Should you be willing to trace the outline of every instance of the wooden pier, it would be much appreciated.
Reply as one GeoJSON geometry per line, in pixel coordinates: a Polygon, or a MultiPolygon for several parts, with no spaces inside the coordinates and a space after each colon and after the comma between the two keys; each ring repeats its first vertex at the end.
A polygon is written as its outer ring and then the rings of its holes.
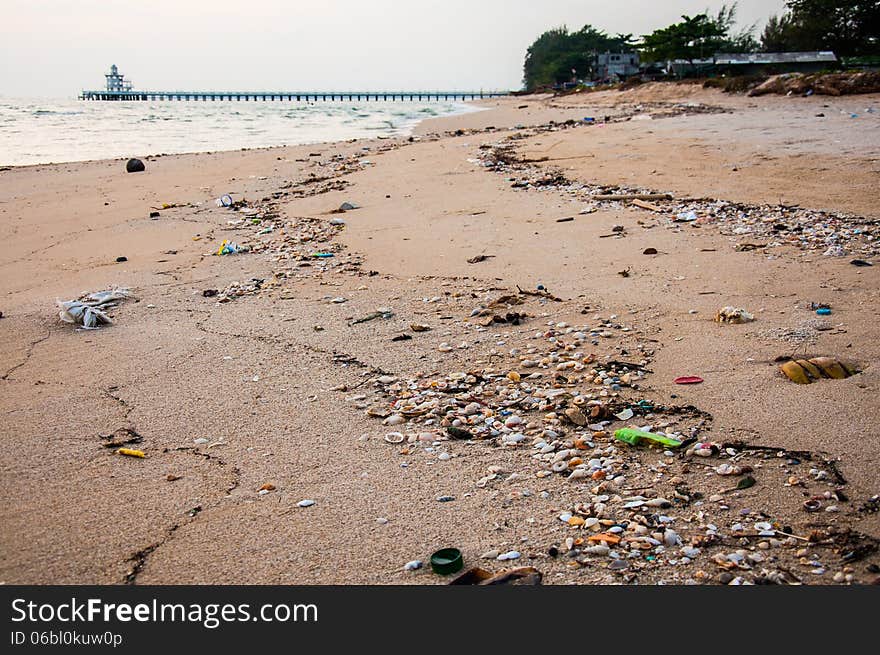
{"type": "Polygon", "coordinates": [[[80,100],[113,101],[276,101],[299,102],[337,101],[346,102],[379,101],[460,101],[505,96],[509,93],[498,91],[348,91],[344,92],[320,91],[263,91],[259,92],[245,91],[148,91],[126,90],[84,90],[79,97],[80,100]]]}

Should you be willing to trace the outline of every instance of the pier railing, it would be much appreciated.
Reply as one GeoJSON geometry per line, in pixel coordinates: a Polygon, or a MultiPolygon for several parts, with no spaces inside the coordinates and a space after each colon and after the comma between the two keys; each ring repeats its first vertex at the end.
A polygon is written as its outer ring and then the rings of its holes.
{"type": "Polygon", "coordinates": [[[321,91],[154,91],[126,91],[84,90],[78,98],[82,100],[113,101],[151,101],[164,100],[187,101],[277,101],[300,102],[337,101],[350,102],[373,101],[454,101],[496,97],[509,95],[507,91],[321,91]]]}

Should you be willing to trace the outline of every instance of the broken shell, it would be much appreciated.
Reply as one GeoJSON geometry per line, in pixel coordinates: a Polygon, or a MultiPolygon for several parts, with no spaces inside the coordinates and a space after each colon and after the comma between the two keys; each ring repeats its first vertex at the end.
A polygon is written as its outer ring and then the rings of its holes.
{"type": "Polygon", "coordinates": [[[557,473],[561,473],[567,470],[568,466],[567,467],[567,462],[563,460],[559,460],[551,464],[551,470],[557,473]]]}
{"type": "Polygon", "coordinates": [[[385,441],[390,444],[400,444],[405,440],[405,436],[399,432],[392,432],[386,434],[384,438],[385,441]]]}
{"type": "Polygon", "coordinates": [[[821,500],[813,498],[815,499],[806,500],[803,504],[804,509],[808,512],[815,512],[821,509],[821,500]]]}

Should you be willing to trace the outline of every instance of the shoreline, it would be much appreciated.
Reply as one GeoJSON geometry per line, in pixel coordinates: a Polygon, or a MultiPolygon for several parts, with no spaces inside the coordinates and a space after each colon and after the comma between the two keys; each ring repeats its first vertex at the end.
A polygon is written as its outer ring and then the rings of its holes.
{"type": "Polygon", "coordinates": [[[876,117],[857,122],[842,113],[851,99],[746,99],[688,87],[652,87],[574,98],[514,98],[487,102],[491,110],[422,121],[413,137],[146,158],[147,172],[127,175],[117,159],[17,168],[0,175],[0,214],[9,242],[1,256],[4,411],[10,423],[0,447],[4,506],[0,580],[7,583],[440,584],[446,579],[402,566],[447,545],[462,549],[467,566],[509,567],[489,554],[520,553],[518,564],[538,567],[547,583],[715,583],[789,574],[808,583],[871,582],[876,552],[849,563],[839,552],[846,529],[866,547],[880,539],[879,514],[866,510],[878,489],[875,426],[880,423],[877,242],[814,209],[865,217],[868,232],[878,216],[876,117]],[[136,297],[113,310],[114,325],[86,333],[59,322],[53,301],[115,285],[132,287],[136,297]],[[615,444],[614,429],[647,426],[725,446],[710,458],[615,444]],[[854,360],[862,372],[849,378],[798,386],[783,377],[774,358],[827,355],[854,360]],[[599,191],[616,194],[633,190],[669,191],[675,199],[649,201],[655,208],[590,199],[599,191]],[[711,317],[723,305],[743,306],[758,319],[745,325],[718,325],[711,317]],[[130,439],[133,430],[146,459],[120,457],[105,444],[130,439]],[[629,553],[647,546],[653,559],[586,550],[622,538],[629,553]],[[846,257],[824,256],[823,223],[833,224],[846,257]],[[575,458],[600,462],[590,479],[567,481],[575,458]],[[475,417],[487,411],[511,424],[492,437],[475,417]],[[550,459],[569,449],[563,476],[532,445],[551,444],[550,459]],[[227,192],[248,204],[238,212],[215,207],[212,199],[227,192]],[[223,239],[250,246],[248,254],[214,256],[223,239]],[[452,417],[476,439],[451,439],[443,423],[452,417]],[[180,204],[151,221],[148,213],[163,202],[180,204]],[[810,302],[831,304],[831,317],[817,317],[810,302]],[[574,408],[601,408],[582,425],[574,408]],[[701,385],[674,384],[683,374],[703,377],[701,385]],[[811,547],[797,540],[812,530],[823,533],[811,547]],[[762,535],[764,522],[795,534],[762,535]],[[818,514],[803,510],[812,497],[821,497],[818,514]],[[852,267],[855,256],[873,261],[874,267],[852,267]],[[748,475],[754,486],[729,491],[748,475]],[[344,201],[360,208],[334,214],[344,201]],[[619,379],[614,390],[599,373],[619,379]],[[698,221],[675,220],[692,210],[698,221]]]}
{"type": "MultiPolygon", "coordinates": [[[[254,150],[268,150],[280,148],[290,148],[349,142],[356,140],[364,140],[368,141],[401,138],[405,138],[413,134],[421,123],[438,118],[452,118],[484,110],[476,104],[480,101],[463,101],[455,103],[457,109],[441,116],[434,116],[427,118],[413,118],[405,121],[398,127],[394,128],[387,134],[370,137],[353,137],[349,139],[341,139],[321,140],[287,144],[234,148],[215,150],[199,150],[180,152],[165,152],[150,154],[133,154],[114,157],[99,157],[90,159],[22,164],[6,164],[0,163],[0,171],[37,166],[72,164],[81,164],[106,161],[125,160],[134,157],[143,159],[184,155],[208,155],[221,153],[254,150]]],[[[239,106],[235,102],[233,106],[239,106]]]]}

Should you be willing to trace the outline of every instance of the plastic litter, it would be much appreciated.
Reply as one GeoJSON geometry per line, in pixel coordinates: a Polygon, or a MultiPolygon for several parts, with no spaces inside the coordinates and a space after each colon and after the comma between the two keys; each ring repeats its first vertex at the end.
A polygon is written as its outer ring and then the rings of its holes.
{"type": "Polygon", "coordinates": [[[837,379],[844,379],[860,372],[852,365],[830,357],[815,357],[810,359],[789,360],[780,365],[781,372],[792,381],[799,384],[808,384],[824,378],[837,379]]]}
{"type": "Polygon", "coordinates": [[[697,376],[683,376],[675,378],[674,383],[679,385],[694,384],[698,384],[704,381],[701,377],[697,376]]]}
{"type": "Polygon", "coordinates": [[[457,548],[444,548],[432,554],[430,560],[432,570],[439,575],[447,575],[458,572],[462,569],[463,565],[462,553],[457,548]]]}
{"type": "Polygon", "coordinates": [[[234,203],[234,202],[230,194],[226,194],[215,200],[215,202],[218,207],[227,207],[225,208],[231,207],[234,203]]]}
{"type": "Polygon", "coordinates": [[[672,448],[681,446],[682,442],[672,438],[645,431],[629,428],[623,428],[615,431],[614,435],[617,440],[623,441],[631,445],[639,445],[642,441],[646,441],[672,448]]]}
{"type": "Polygon", "coordinates": [[[240,253],[245,251],[245,249],[237,244],[237,243],[226,240],[224,240],[221,244],[216,254],[219,256],[240,253]]]}
{"type": "Polygon", "coordinates": [[[130,296],[130,289],[118,288],[93,293],[85,295],[76,300],[62,301],[56,301],[60,309],[59,318],[64,322],[80,326],[86,329],[96,329],[102,325],[112,325],[113,321],[107,314],[105,310],[115,307],[121,301],[130,296]]]}
{"type": "Polygon", "coordinates": [[[125,448],[119,448],[116,452],[121,455],[132,457],[141,458],[145,458],[145,454],[143,451],[125,448]]]}

